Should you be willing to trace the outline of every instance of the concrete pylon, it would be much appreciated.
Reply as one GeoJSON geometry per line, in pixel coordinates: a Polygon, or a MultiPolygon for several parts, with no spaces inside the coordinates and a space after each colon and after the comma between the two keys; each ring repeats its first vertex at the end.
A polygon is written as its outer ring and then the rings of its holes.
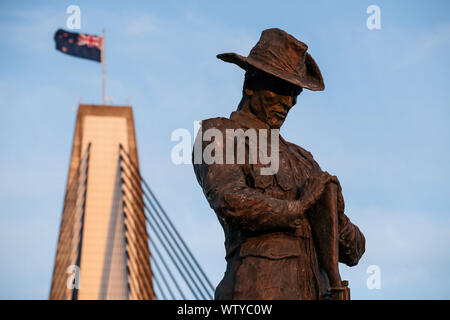
{"type": "Polygon", "coordinates": [[[127,153],[134,166],[139,167],[132,107],[126,106],[79,105],[76,122],[63,211],[62,215],[50,294],[50,299],[155,299],[152,283],[152,274],[150,266],[150,255],[140,183],[132,191],[133,197],[125,201],[122,186],[123,176],[121,175],[119,145],[127,153]]]}

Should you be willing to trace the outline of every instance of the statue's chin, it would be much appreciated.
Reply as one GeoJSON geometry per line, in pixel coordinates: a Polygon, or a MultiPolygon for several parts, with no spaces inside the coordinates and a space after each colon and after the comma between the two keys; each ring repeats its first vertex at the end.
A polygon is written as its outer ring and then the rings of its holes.
{"type": "Polygon", "coordinates": [[[282,125],[285,122],[283,121],[274,121],[268,125],[271,127],[269,128],[274,129],[280,129],[282,125]]]}

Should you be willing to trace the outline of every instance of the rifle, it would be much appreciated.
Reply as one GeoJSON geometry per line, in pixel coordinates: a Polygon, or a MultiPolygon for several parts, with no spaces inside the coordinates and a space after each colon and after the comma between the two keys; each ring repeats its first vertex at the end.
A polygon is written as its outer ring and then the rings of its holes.
{"type": "Polygon", "coordinates": [[[326,273],[329,281],[329,286],[324,298],[331,298],[331,300],[350,300],[350,290],[348,286],[348,281],[342,281],[340,275],[338,266],[339,254],[339,236],[338,219],[337,200],[338,184],[331,182],[326,185],[323,193],[319,199],[312,208],[308,211],[308,216],[311,226],[314,242],[318,252],[319,260],[319,264],[326,273]]]}

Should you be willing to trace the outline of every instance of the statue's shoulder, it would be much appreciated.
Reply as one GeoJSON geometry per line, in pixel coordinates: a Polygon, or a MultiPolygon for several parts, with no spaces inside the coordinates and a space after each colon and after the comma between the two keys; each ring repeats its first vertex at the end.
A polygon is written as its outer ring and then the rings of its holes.
{"type": "Polygon", "coordinates": [[[289,149],[294,150],[298,153],[299,153],[307,158],[309,158],[313,159],[313,156],[311,152],[291,142],[286,141],[286,144],[291,148],[289,149]]]}
{"type": "Polygon", "coordinates": [[[235,121],[228,118],[222,117],[215,117],[217,118],[212,118],[206,119],[201,121],[202,130],[204,131],[210,129],[218,129],[222,131],[226,129],[231,129],[238,128],[239,124],[235,121]]]}
{"type": "Polygon", "coordinates": [[[286,141],[287,144],[292,151],[298,155],[308,160],[314,168],[321,170],[319,164],[315,161],[313,156],[311,152],[293,143],[286,141]]]}

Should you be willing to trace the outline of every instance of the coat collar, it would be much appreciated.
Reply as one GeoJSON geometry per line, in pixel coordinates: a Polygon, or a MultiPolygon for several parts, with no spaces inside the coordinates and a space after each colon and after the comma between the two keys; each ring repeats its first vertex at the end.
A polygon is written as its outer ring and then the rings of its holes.
{"type": "Polygon", "coordinates": [[[230,119],[235,121],[242,125],[242,126],[247,128],[264,129],[270,129],[270,126],[260,120],[254,115],[250,112],[239,110],[231,113],[230,118],[230,119]]]}
{"type": "MultiPolygon", "coordinates": [[[[256,116],[251,113],[246,111],[239,110],[231,113],[230,118],[232,120],[237,122],[241,125],[246,128],[265,129],[266,129],[270,130],[270,126],[257,118],[256,116]]],[[[281,141],[287,146],[288,142],[284,140],[280,133],[279,137],[281,141]]]]}

